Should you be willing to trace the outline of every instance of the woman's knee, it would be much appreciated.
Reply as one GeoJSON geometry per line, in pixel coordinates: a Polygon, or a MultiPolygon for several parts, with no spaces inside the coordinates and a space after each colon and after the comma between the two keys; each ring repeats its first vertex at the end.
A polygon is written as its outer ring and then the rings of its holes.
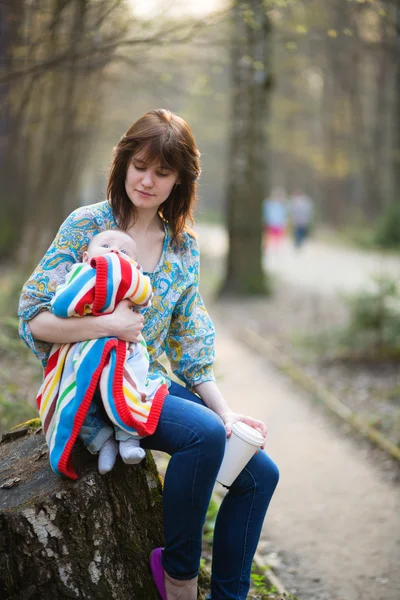
{"type": "Polygon", "coordinates": [[[278,484],[280,474],[277,466],[273,460],[263,451],[258,451],[247,465],[234,483],[234,487],[242,493],[252,489],[256,489],[257,493],[270,497],[278,484]]]}
{"type": "Polygon", "coordinates": [[[278,483],[280,475],[278,467],[274,461],[263,451],[261,451],[255,456],[253,474],[257,479],[257,483],[260,485],[264,483],[266,485],[270,488],[271,487],[275,488],[278,483]]]}
{"type": "Polygon", "coordinates": [[[279,469],[275,462],[265,453],[263,451],[262,456],[266,458],[267,460],[264,467],[265,473],[265,479],[269,481],[270,485],[275,489],[279,481],[280,475],[279,469]]]}
{"type": "Polygon", "coordinates": [[[203,465],[202,468],[206,468],[210,473],[218,470],[222,461],[224,455],[226,439],[226,432],[223,424],[217,415],[212,414],[209,418],[201,419],[196,423],[191,424],[192,430],[191,439],[186,449],[190,452],[195,453],[196,457],[197,463],[203,465]]]}
{"type": "Polygon", "coordinates": [[[220,418],[216,415],[212,414],[210,419],[208,419],[203,425],[201,433],[202,440],[203,444],[207,444],[211,448],[223,455],[225,449],[226,439],[226,431],[223,423],[220,418]]]}

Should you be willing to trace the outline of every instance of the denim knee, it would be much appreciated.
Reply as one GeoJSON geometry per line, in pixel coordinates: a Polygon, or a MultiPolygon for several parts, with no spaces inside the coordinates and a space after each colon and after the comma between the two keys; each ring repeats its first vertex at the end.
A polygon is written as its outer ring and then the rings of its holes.
{"type": "Polygon", "coordinates": [[[201,427],[196,433],[201,450],[201,456],[203,456],[205,460],[214,462],[218,469],[222,461],[225,449],[226,439],[226,430],[221,420],[217,415],[211,414],[209,418],[201,423],[201,427]]]}
{"type": "Polygon", "coordinates": [[[272,487],[275,489],[279,481],[280,475],[279,469],[275,462],[266,454],[263,451],[262,455],[266,457],[268,460],[264,465],[264,480],[268,485],[268,490],[272,487]]]}
{"type": "Polygon", "coordinates": [[[202,430],[202,434],[207,442],[216,444],[219,446],[225,447],[226,434],[226,430],[222,420],[217,416],[211,413],[211,417],[207,422],[202,430]]]}
{"type": "Polygon", "coordinates": [[[277,466],[273,460],[263,451],[260,451],[256,456],[255,464],[252,470],[252,474],[255,479],[257,487],[261,490],[265,489],[269,493],[271,488],[275,489],[278,483],[280,474],[277,466]]]}
{"type": "Polygon", "coordinates": [[[247,492],[253,488],[257,490],[257,494],[264,494],[269,498],[278,484],[280,474],[277,466],[274,462],[265,452],[261,450],[254,456],[234,482],[230,489],[234,493],[242,494],[247,492]]]}

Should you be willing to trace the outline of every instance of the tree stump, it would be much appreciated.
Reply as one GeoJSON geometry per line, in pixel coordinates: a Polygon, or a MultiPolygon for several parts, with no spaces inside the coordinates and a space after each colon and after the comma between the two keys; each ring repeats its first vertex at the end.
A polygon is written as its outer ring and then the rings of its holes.
{"type": "Polygon", "coordinates": [[[49,465],[47,448],[41,429],[35,431],[26,426],[4,435],[0,444],[0,599],[5,600],[58,600],[74,598],[96,600],[159,600],[149,567],[149,555],[152,549],[163,545],[162,520],[162,485],[152,455],[148,452],[145,460],[138,466],[126,466],[118,459],[116,467],[108,474],[102,477],[97,471],[97,459],[77,444],[73,454],[73,461],[80,478],[76,482],[63,479],[54,474],[49,465]]]}

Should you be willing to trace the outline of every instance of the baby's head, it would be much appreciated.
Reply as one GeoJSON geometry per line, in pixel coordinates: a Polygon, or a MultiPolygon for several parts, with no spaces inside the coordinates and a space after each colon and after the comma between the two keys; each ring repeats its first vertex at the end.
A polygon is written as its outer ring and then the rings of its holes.
{"type": "Polygon", "coordinates": [[[90,242],[88,248],[83,254],[82,262],[89,262],[92,258],[104,255],[109,253],[114,252],[120,256],[136,260],[137,256],[136,242],[126,233],[119,230],[107,230],[95,235],[90,242]]]}

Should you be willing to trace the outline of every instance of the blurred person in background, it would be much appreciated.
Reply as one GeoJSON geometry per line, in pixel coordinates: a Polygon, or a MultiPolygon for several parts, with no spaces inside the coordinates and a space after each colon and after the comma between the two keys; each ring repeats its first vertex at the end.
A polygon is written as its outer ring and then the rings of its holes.
{"type": "Polygon", "coordinates": [[[289,213],[295,247],[299,248],[304,244],[310,233],[313,216],[313,202],[311,198],[301,190],[297,190],[291,195],[289,203],[289,213]]]}
{"type": "MultiPolygon", "coordinates": [[[[199,153],[189,126],[182,118],[164,109],[158,109],[147,113],[132,125],[116,146],[108,183],[108,200],[78,208],[64,222],[45,256],[23,288],[19,309],[21,337],[46,365],[53,343],[69,343],[111,336],[132,343],[140,342],[142,330],[150,354],[150,373],[168,376],[159,359],[165,351],[174,372],[184,384],[168,381],[169,388],[155,432],[141,440],[141,447],[167,452],[171,456],[166,473],[163,494],[163,516],[165,547],[153,549],[150,560],[153,577],[162,600],[196,600],[198,575],[202,550],[202,531],[217,475],[224,455],[226,437],[231,435],[233,423],[240,421],[260,430],[265,438],[267,426],[261,421],[232,411],[217,385],[213,373],[215,331],[199,291],[199,250],[195,236],[189,228],[197,196],[197,180],[200,174],[199,153]],[[104,230],[122,229],[136,241],[138,260],[151,281],[154,294],[152,306],[142,315],[131,310],[128,301],[121,301],[112,313],[101,316],[58,318],[49,311],[56,286],[64,281],[73,264],[81,260],[93,236],[104,230]]],[[[220,506],[214,530],[210,600],[240,600],[246,598],[249,590],[252,562],[258,543],[265,515],[279,478],[278,468],[265,452],[261,450],[255,454],[230,487],[220,506]]]]}
{"type": "Polygon", "coordinates": [[[270,196],[263,201],[263,221],[264,227],[263,244],[264,250],[269,243],[270,245],[278,248],[285,234],[287,225],[287,198],[284,188],[276,187],[272,191],[270,196]]]}

